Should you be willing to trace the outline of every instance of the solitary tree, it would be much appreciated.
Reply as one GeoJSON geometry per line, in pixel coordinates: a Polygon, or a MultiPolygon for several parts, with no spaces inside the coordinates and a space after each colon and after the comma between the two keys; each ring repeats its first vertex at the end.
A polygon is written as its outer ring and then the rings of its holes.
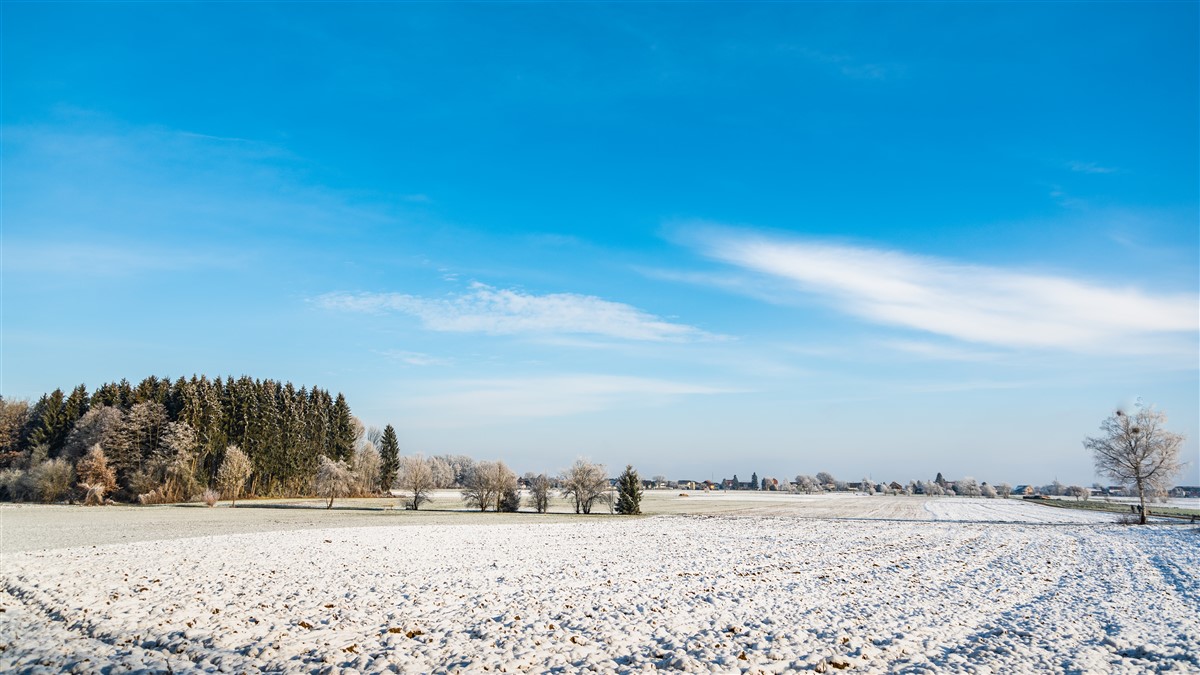
{"type": "Polygon", "coordinates": [[[642,486],[638,473],[628,464],[626,468],[617,480],[618,495],[616,505],[616,512],[620,514],[633,515],[640,514],[640,502],[642,498],[642,486]]]}
{"type": "Polygon", "coordinates": [[[543,473],[527,480],[529,488],[529,497],[530,505],[539,513],[546,513],[549,504],[551,485],[549,478],[543,473]]]}
{"type": "Polygon", "coordinates": [[[579,457],[563,477],[562,490],[563,496],[573,500],[576,513],[590,514],[594,503],[598,501],[604,502],[608,500],[607,490],[609,485],[605,470],[603,465],[593,464],[579,457]]]}
{"type": "Polygon", "coordinates": [[[1138,495],[1140,507],[1140,523],[1146,524],[1146,493],[1168,489],[1173,478],[1182,468],[1179,451],[1185,437],[1165,430],[1166,415],[1139,401],[1134,412],[1130,414],[1118,410],[1101,423],[1102,436],[1088,437],[1083,441],[1084,447],[1092,452],[1097,472],[1123,485],[1135,487],[1138,495]]]}
{"type": "Polygon", "coordinates": [[[430,501],[430,496],[435,486],[434,477],[429,462],[419,455],[401,458],[400,462],[397,482],[399,486],[405,493],[401,498],[404,502],[406,509],[419,510],[420,505],[430,501]]]}
{"type": "Polygon", "coordinates": [[[819,472],[815,477],[818,484],[824,489],[826,485],[836,485],[837,482],[833,475],[828,472],[819,472]]]}
{"type": "Polygon", "coordinates": [[[318,495],[328,498],[327,509],[331,509],[335,497],[346,497],[353,493],[357,482],[356,476],[345,461],[339,460],[335,461],[325,456],[321,456],[316,478],[316,491],[318,495]]]}
{"type": "Polygon", "coordinates": [[[231,507],[236,506],[236,502],[252,472],[252,463],[246,454],[236,445],[230,445],[226,449],[224,458],[218,471],[217,478],[218,487],[223,495],[231,499],[231,507]]]}

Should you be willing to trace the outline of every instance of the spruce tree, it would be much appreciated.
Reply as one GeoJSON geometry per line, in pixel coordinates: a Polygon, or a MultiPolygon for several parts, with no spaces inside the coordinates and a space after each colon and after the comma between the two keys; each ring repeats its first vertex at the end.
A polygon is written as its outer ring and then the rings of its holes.
{"type": "Polygon", "coordinates": [[[399,464],[399,450],[397,437],[393,426],[389,424],[385,428],[381,437],[379,449],[382,461],[380,476],[381,486],[385,492],[389,491],[395,481],[399,464]]]}
{"type": "Polygon", "coordinates": [[[753,472],[751,479],[751,490],[759,490],[760,486],[759,480],[756,472],[753,472]]]}
{"type": "Polygon", "coordinates": [[[618,494],[616,506],[616,513],[630,515],[640,514],[640,503],[642,496],[642,486],[638,473],[628,464],[626,468],[617,480],[618,494]]]}
{"type": "Polygon", "coordinates": [[[343,461],[349,459],[353,452],[356,436],[350,409],[343,394],[339,393],[334,403],[330,421],[329,456],[336,461],[343,461]]]}

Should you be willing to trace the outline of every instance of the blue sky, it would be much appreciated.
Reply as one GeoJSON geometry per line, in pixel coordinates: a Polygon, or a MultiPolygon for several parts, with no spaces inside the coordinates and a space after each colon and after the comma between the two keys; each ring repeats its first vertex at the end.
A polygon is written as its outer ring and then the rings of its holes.
{"type": "Polygon", "coordinates": [[[786,476],[827,470],[849,480],[972,476],[993,482],[1093,482],[1091,462],[1080,444],[1111,410],[1141,397],[1168,412],[1171,429],[1187,435],[1188,483],[1199,484],[1200,393],[1200,78],[1197,3],[337,4],[3,4],[3,393],[10,397],[146,375],[246,374],[341,390],[367,425],[395,424],[405,452],[501,458],[520,471],[563,469],[577,456],[675,477],[786,476]]]}

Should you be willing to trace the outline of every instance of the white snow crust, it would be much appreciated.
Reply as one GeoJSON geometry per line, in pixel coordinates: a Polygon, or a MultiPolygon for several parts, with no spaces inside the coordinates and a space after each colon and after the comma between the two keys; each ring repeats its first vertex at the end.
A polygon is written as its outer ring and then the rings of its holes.
{"type": "MultiPolygon", "coordinates": [[[[489,672],[796,672],[1130,673],[1200,671],[1200,533],[1195,527],[833,520],[761,516],[594,518],[545,523],[530,514],[526,522],[487,523],[484,516],[454,524],[264,532],[21,552],[5,556],[0,577],[0,672],[489,672]]],[[[955,521],[982,518],[956,501],[936,500],[935,516],[955,521]]],[[[997,520],[1014,520],[1011,513],[988,510],[997,520]]],[[[993,500],[961,500],[990,507],[993,500]]]]}

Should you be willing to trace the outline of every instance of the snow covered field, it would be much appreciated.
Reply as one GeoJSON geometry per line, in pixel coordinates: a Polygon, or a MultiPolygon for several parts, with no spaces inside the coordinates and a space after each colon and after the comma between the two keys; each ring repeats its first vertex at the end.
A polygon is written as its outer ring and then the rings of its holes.
{"type": "MultiPolygon", "coordinates": [[[[846,669],[850,672],[1200,672],[1200,532],[1193,526],[1126,527],[1067,519],[1104,516],[1012,501],[842,497],[844,520],[770,514],[804,503],[762,499],[713,501],[712,514],[628,518],[390,512],[391,524],[367,511],[330,512],[324,529],[317,513],[241,533],[103,544],[103,537],[65,548],[20,544],[22,519],[35,512],[43,529],[79,513],[105,513],[115,533],[146,512],[186,526],[190,517],[218,522],[239,510],[170,508],[116,511],[36,507],[0,511],[6,531],[0,598],[0,672],[93,672],[107,666],[158,671],[544,672],[669,670],[770,672],[846,669]],[[357,514],[371,527],[344,527],[357,514]],[[892,513],[872,521],[864,512],[892,513]]],[[[703,498],[660,499],[647,505],[701,513],[703,498]]],[[[242,527],[281,516],[275,509],[246,509],[236,515],[242,527]]],[[[825,513],[833,502],[813,497],[810,505],[825,513]]]]}

